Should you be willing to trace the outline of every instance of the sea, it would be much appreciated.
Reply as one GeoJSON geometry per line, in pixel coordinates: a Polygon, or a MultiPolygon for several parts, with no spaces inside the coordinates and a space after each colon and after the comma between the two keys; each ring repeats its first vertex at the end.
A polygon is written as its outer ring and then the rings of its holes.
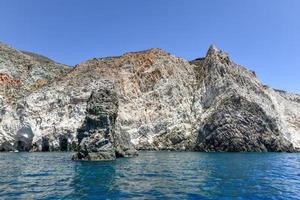
{"type": "Polygon", "coordinates": [[[98,199],[300,199],[300,153],[218,153],[149,151],[147,152],[140,152],[138,157],[130,158],[122,158],[112,161],[71,161],[72,152],[18,153],[0,153],[0,199],[98,199]]]}

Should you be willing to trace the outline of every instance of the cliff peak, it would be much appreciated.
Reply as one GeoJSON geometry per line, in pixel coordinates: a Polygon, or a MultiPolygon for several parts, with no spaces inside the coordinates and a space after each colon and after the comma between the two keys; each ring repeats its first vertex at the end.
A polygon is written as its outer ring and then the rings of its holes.
{"type": "Polygon", "coordinates": [[[210,45],[207,51],[207,55],[217,54],[222,53],[226,53],[221,49],[219,49],[214,43],[210,45]]]}
{"type": "Polygon", "coordinates": [[[219,50],[214,43],[210,45],[207,53],[212,53],[220,51],[219,50]]]}

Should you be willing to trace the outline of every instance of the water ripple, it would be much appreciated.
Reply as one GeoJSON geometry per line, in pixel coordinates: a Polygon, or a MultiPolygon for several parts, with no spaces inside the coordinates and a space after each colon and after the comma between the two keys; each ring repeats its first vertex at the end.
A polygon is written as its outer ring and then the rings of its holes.
{"type": "Polygon", "coordinates": [[[71,153],[0,153],[0,199],[200,199],[230,199],[234,198],[241,199],[300,199],[300,154],[274,153],[206,153],[184,152],[141,152],[139,157],[128,159],[124,158],[107,162],[74,162],[70,160],[71,153]]]}

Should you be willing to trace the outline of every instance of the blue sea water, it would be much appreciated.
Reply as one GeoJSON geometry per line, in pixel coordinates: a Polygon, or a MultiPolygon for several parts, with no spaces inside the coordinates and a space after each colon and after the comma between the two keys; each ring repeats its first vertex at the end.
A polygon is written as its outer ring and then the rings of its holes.
{"type": "Polygon", "coordinates": [[[89,162],[71,161],[71,153],[0,153],[0,199],[300,199],[300,154],[276,153],[208,153],[186,152],[141,152],[139,157],[131,158],[120,158],[115,161],[97,162],[89,162]]]}

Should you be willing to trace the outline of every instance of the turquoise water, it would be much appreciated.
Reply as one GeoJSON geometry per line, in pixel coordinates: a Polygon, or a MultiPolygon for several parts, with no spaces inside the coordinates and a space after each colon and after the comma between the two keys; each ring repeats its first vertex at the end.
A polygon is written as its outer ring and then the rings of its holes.
{"type": "Polygon", "coordinates": [[[231,199],[235,197],[242,199],[300,199],[300,154],[274,153],[207,153],[185,152],[142,152],[138,158],[122,158],[115,161],[99,162],[86,162],[70,161],[72,153],[0,153],[0,199],[231,199]]]}

